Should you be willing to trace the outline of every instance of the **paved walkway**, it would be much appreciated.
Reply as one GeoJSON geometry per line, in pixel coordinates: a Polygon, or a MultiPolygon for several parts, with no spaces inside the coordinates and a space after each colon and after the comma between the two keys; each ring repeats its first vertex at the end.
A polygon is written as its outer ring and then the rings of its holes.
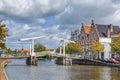
{"type": "Polygon", "coordinates": [[[0,59],[0,80],[7,80],[7,79],[4,73],[4,61],[5,61],[7,60],[0,59]]]}

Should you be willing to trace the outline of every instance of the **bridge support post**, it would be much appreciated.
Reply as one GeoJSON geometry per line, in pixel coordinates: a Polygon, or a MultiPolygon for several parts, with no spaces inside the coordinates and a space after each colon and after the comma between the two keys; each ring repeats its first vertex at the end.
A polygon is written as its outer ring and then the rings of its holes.
{"type": "Polygon", "coordinates": [[[37,65],[37,60],[35,56],[31,56],[26,59],[26,64],[29,65],[37,65]]]}

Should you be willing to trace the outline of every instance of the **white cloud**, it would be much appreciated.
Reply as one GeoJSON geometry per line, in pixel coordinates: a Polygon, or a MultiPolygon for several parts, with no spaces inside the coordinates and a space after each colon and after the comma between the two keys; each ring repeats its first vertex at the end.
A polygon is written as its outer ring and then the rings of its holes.
{"type": "Polygon", "coordinates": [[[25,30],[29,30],[30,28],[30,26],[26,24],[25,24],[23,29],[25,30]]]}
{"type": "MultiPolygon", "coordinates": [[[[19,40],[21,38],[26,38],[39,36],[43,35],[47,37],[49,36],[59,34],[56,36],[60,37],[62,37],[67,36],[64,34],[67,34],[66,31],[62,30],[59,29],[59,25],[54,25],[50,27],[44,28],[40,26],[38,26],[32,25],[34,26],[27,24],[21,25],[19,24],[18,26],[16,23],[12,22],[12,25],[16,25],[17,26],[12,27],[8,26],[9,28],[9,35],[11,36],[7,37],[7,40],[5,41],[10,42],[15,42],[19,40]],[[57,33],[61,32],[60,33],[60,34],[57,33]]],[[[59,46],[59,42],[49,39],[37,39],[39,40],[35,40],[35,44],[36,42],[39,43],[43,44],[48,48],[57,48],[59,46]],[[55,45],[50,45],[53,44],[55,45]]],[[[10,47],[14,49],[17,49],[15,48],[19,49],[20,47],[20,45],[16,44],[8,44],[8,47],[10,47]],[[14,47],[15,46],[17,47],[14,47]]],[[[25,46],[24,44],[25,49],[29,49],[29,46],[27,45],[25,46]]],[[[10,24],[11,24],[11,22],[7,22],[10,24]]]]}
{"type": "Polygon", "coordinates": [[[120,10],[117,10],[117,12],[116,10],[114,14],[107,17],[106,18],[106,22],[108,23],[117,24],[115,25],[120,25],[119,21],[120,23],[120,10]]]}
{"type": "MultiPolygon", "coordinates": [[[[71,0],[71,3],[70,1],[69,6],[72,7],[66,10],[68,11],[63,11],[65,12],[59,15],[57,15],[56,19],[59,24],[66,25],[78,25],[82,23],[80,22],[85,22],[86,24],[90,24],[91,19],[95,19],[96,22],[106,24],[109,22],[107,21],[106,21],[107,19],[108,21],[108,17],[113,16],[116,12],[116,11],[120,9],[119,5],[120,7],[119,3],[115,3],[111,0],[99,0],[101,1],[95,0],[71,0]]],[[[109,18],[109,20],[110,21],[112,21],[113,17],[111,18],[109,18]]],[[[119,12],[118,14],[120,14],[119,12]]]]}
{"type": "Polygon", "coordinates": [[[58,31],[59,29],[59,25],[56,25],[52,27],[51,30],[54,31],[58,31]]]}
{"type": "Polygon", "coordinates": [[[42,18],[41,18],[37,20],[39,22],[37,23],[44,24],[46,23],[46,20],[42,18]]]}
{"type": "Polygon", "coordinates": [[[0,14],[3,16],[7,18],[11,18],[21,20],[21,19],[24,20],[22,19],[32,20],[44,17],[53,16],[60,13],[64,11],[64,10],[67,5],[67,1],[69,0],[28,0],[30,1],[26,0],[1,0],[0,5],[0,14]]]}

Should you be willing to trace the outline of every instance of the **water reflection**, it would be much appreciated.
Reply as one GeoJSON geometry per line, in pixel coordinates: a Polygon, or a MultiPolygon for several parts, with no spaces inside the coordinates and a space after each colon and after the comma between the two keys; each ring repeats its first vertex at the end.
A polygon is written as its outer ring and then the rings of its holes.
{"type": "Polygon", "coordinates": [[[117,68],[104,67],[100,66],[87,66],[79,65],[65,66],[59,65],[59,66],[55,64],[54,63],[54,62],[49,60],[48,62],[48,60],[44,61],[40,61],[38,62],[38,66],[28,66],[25,64],[25,60],[23,59],[19,59],[17,60],[13,60],[11,64],[8,64],[10,65],[6,67],[6,72],[8,76],[9,80],[119,80],[120,78],[120,72],[118,72],[117,68]]]}

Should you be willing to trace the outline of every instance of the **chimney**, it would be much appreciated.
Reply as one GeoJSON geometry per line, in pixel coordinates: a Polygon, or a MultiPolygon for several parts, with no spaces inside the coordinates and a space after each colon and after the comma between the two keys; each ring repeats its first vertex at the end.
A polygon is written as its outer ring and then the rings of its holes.
{"type": "Polygon", "coordinates": [[[109,38],[110,38],[110,29],[107,29],[106,33],[106,37],[109,38]]]}
{"type": "Polygon", "coordinates": [[[92,25],[94,25],[95,24],[93,18],[92,21],[92,25]]]}
{"type": "Polygon", "coordinates": [[[110,24],[110,32],[113,32],[113,26],[114,25],[110,24]]]}

